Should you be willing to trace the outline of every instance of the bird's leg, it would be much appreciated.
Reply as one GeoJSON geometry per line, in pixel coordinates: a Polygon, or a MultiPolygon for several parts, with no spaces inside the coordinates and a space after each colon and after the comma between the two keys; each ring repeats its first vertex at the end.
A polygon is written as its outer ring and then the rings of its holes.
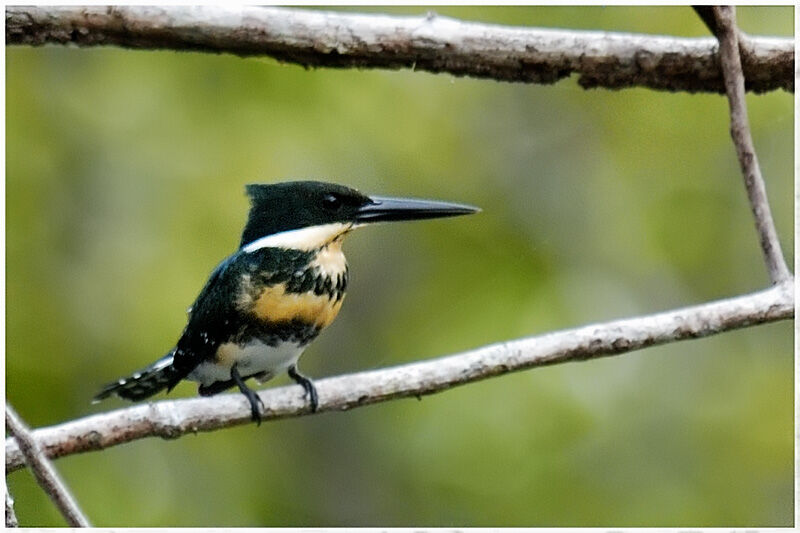
{"type": "Polygon", "coordinates": [[[288,370],[288,374],[293,380],[304,388],[305,392],[304,396],[310,397],[311,409],[312,412],[316,412],[318,408],[318,397],[316,389],[311,379],[310,379],[299,372],[296,365],[291,365],[288,370]]]}
{"type": "Polygon", "coordinates": [[[259,408],[259,403],[265,411],[265,408],[263,402],[256,392],[249,388],[245,383],[238,371],[235,363],[231,368],[231,377],[241,392],[248,400],[251,406],[252,420],[258,424],[259,426],[261,422],[261,416],[259,408]]]}

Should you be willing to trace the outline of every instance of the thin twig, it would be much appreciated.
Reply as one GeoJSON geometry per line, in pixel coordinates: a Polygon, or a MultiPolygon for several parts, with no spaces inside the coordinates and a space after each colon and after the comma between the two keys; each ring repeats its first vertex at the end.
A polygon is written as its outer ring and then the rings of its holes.
{"type": "Polygon", "coordinates": [[[720,46],[720,59],[725,81],[725,87],[729,103],[731,119],[730,131],[735,146],[756,225],[763,254],[771,281],[775,284],[788,280],[791,276],[784,258],[773,220],[749,125],[745,96],[745,81],[740,58],[738,36],[734,6],[714,6],[714,12],[717,22],[717,29],[720,46]]]}
{"type": "Polygon", "coordinates": [[[14,508],[14,501],[6,484],[5,511],[6,515],[5,518],[5,526],[8,528],[14,528],[19,527],[18,519],[17,519],[14,508]]]}
{"type": "MultiPolygon", "coordinates": [[[[793,283],[785,283],[760,292],[647,316],[609,322],[491,345],[468,352],[400,366],[319,380],[316,384],[319,394],[319,411],[343,410],[403,397],[416,397],[446,390],[456,386],[523,369],[619,354],[651,346],[711,335],[735,329],[794,317],[793,283]]],[[[106,448],[146,437],[158,436],[169,439],[200,431],[209,431],[250,422],[251,413],[248,401],[241,394],[227,394],[211,398],[197,398],[156,402],[99,414],[37,430],[33,433],[51,458],[106,448]]],[[[310,414],[300,386],[266,389],[258,393],[267,409],[263,416],[265,420],[293,417],[310,414]]],[[[25,466],[14,440],[6,440],[6,473],[25,466]]]]}
{"type": "MultiPolygon", "coordinates": [[[[671,91],[709,91],[721,93],[725,90],[713,38],[683,38],[590,31],[554,30],[464,22],[430,13],[423,16],[397,16],[327,12],[298,9],[230,6],[116,6],[112,7],[10,6],[6,8],[6,44],[39,45],[50,43],[89,46],[112,45],[140,49],[190,50],[251,56],[267,56],[308,67],[409,69],[507,81],[548,84],[578,73],[583,88],[605,87],[615,89],[638,86],[671,91]]],[[[756,37],[748,44],[747,89],[759,92],[780,89],[794,91],[794,45],[792,39],[756,37]]]]}
{"type": "Polygon", "coordinates": [[[19,452],[30,467],[38,483],[48,495],[64,517],[69,525],[73,527],[90,527],[90,524],[79,508],[75,500],[42,450],[35,437],[9,404],[6,404],[6,427],[12,438],[16,440],[19,452]]]}

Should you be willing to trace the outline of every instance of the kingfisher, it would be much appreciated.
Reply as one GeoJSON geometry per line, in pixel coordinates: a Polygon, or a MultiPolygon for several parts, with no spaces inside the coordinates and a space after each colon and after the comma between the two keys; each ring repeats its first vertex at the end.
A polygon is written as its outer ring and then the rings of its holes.
{"type": "Polygon", "coordinates": [[[313,413],[318,409],[318,395],[313,381],[298,370],[297,362],[304,350],[336,317],[341,307],[349,281],[348,265],[342,250],[343,239],[354,229],[374,223],[450,217],[478,212],[477,207],[449,202],[365,195],[353,188],[319,181],[293,181],[274,184],[248,184],[246,189],[251,205],[238,250],[216,266],[188,312],[188,321],[176,345],[162,358],[129,376],[107,385],[94,397],[96,402],[113,395],[132,401],[144,400],[166,388],[169,393],[182,379],[198,382],[200,396],[210,396],[236,386],[249,402],[253,421],[260,423],[263,404],[258,394],[245,383],[251,377],[261,384],[285,371],[301,387],[313,413]]]}

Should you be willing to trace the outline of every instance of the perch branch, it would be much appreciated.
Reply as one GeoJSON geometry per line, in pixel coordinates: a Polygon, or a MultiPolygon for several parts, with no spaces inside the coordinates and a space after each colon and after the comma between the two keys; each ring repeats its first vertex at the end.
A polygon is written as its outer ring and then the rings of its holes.
{"type": "Polygon", "coordinates": [[[738,32],[735,15],[735,8],[729,6],[713,7],[717,23],[717,33],[720,44],[720,58],[730,110],[731,121],[730,132],[736,149],[757,231],[770,278],[773,284],[782,282],[791,278],[776,231],[767,197],[765,184],[761,173],[750,130],[745,99],[745,80],[740,59],[738,32]]]}
{"type": "MultiPolygon", "coordinates": [[[[655,345],[706,336],[740,328],[794,317],[794,284],[787,282],[760,292],[647,316],[626,319],[490,345],[467,352],[400,366],[317,380],[320,412],[342,410],[403,397],[417,397],[446,390],[452,387],[523,369],[619,354],[655,345]]],[[[106,448],[145,437],[157,436],[169,439],[200,431],[209,431],[250,422],[251,413],[248,401],[241,394],[227,394],[209,398],[196,398],[154,402],[99,414],[36,430],[34,436],[52,458],[106,448]]],[[[310,414],[300,387],[292,386],[262,390],[258,393],[267,409],[262,419],[277,419],[310,414]]],[[[6,441],[6,473],[24,467],[24,460],[13,438],[6,441]]]]}
{"type": "MultiPolygon", "coordinates": [[[[112,45],[140,49],[190,50],[252,56],[265,56],[310,67],[410,69],[515,82],[552,83],[576,73],[583,88],[603,87],[613,89],[641,86],[660,90],[722,93],[725,89],[717,55],[717,41],[712,38],[686,38],[589,31],[555,30],[464,22],[430,13],[424,16],[392,16],[377,14],[355,14],[284,8],[207,6],[173,6],[59,7],[7,6],[6,11],[6,44],[39,45],[49,43],[85,46],[112,45]]],[[[777,89],[794,90],[794,46],[792,38],[753,37],[749,42],[745,70],[748,91],[763,92],[777,89]]]]}
{"type": "MultiPolygon", "coordinates": [[[[6,404],[6,427],[11,436],[6,442],[8,447],[9,440],[16,440],[18,451],[22,458],[30,467],[38,483],[48,495],[64,517],[69,525],[73,527],[90,527],[90,524],[79,508],[76,502],[41,448],[37,440],[10,405],[6,404]]],[[[6,507],[8,512],[9,502],[7,493],[6,507]]]]}

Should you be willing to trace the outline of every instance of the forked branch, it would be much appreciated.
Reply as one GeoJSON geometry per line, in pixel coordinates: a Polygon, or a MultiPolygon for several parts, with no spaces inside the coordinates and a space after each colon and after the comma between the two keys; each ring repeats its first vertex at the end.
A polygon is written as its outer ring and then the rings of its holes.
{"type": "MultiPolygon", "coordinates": [[[[395,367],[318,380],[319,411],[345,410],[402,397],[416,397],[443,391],[456,386],[524,369],[620,354],[650,346],[707,336],[731,330],[794,317],[793,284],[785,283],[760,292],[657,314],[604,323],[491,345],[468,352],[395,367]]],[[[250,422],[250,405],[241,394],[228,394],[215,397],[161,401],[94,415],[35,431],[33,435],[51,458],[106,448],[146,437],[176,438],[189,433],[209,431],[250,422]]],[[[266,389],[258,393],[267,409],[263,420],[287,418],[310,414],[300,386],[266,389]]],[[[12,438],[6,441],[6,473],[25,466],[22,454],[12,438]]]]}
{"type": "Polygon", "coordinates": [[[725,87],[729,103],[731,120],[730,132],[735,146],[750,204],[753,213],[762,251],[772,283],[779,283],[792,278],[785,261],[767,198],[766,189],[755,150],[749,125],[745,96],[745,79],[740,58],[739,33],[736,25],[735,8],[728,6],[717,6],[713,8],[716,21],[716,30],[720,45],[720,59],[725,81],[725,87]]]}
{"type": "MultiPolygon", "coordinates": [[[[71,527],[90,527],[88,520],[82,513],[75,500],[46,456],[37,440],[9,404],[6,404],[6,427],[11,436],[6,442],[7,449],[10,440],[16,442],[18,452],[23,460],[29,465],[37,481],[59,510],[71,527]]],[[[6,503],[7,523],[9,518],[9,506],[13,515],[13,502],[7,492],[6,497],[6,503]]]]}

